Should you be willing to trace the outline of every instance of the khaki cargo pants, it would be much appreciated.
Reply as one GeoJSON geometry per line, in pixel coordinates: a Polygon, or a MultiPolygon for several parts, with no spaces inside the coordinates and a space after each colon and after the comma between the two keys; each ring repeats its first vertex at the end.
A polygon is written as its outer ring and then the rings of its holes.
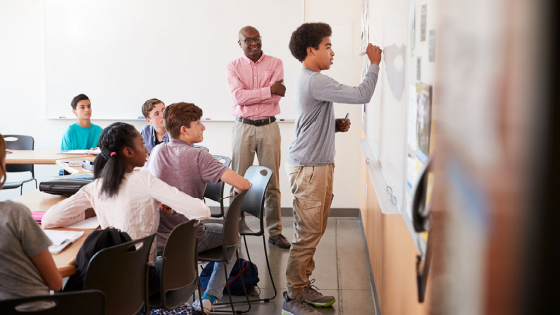
{"type": "Polygon", "coordinates": [[[296,166],[286,163],[286,169],[293,195],[294,237],[289,255],[286,274],[288,293],[291,298],[295,298],[297,294],[303,292],[315,267],[315,263],[313,257],[320,240],[326,229],[333,196],[334,163],[321,166],[296,166]]]}

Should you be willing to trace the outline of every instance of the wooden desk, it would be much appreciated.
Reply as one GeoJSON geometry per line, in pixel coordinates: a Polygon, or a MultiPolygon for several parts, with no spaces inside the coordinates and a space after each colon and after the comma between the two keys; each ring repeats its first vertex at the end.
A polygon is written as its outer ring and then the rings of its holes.
{"type": "Polygon", "coordinates": [[[65,162],[74,161],[81,161],[88,160],[92,161],[94,160],[96,156],[88,156],[84,157],[77,157],[58,159],[55,164],[66,171],[71,174],[91,173],[93,172],[80,166],[76,166],[70,167],[67,162],[66,164],[65,162]]]}
{"type": "MultiPolygon", "coordinates": [[[[95,156],[88,156],[84,157],[79,157],[67,158],[56,160],[55,164],[66,171],[71,174],[78,174],[91,173],[93,172],[80,166],[75,166],[71,167],[66,163],[64,162],[75,161],[81,161],[88,160],[92,161],[97,157],[95,156]]],[[[136,167],[135,166],[134,171],[140,171],[141,169],[140,167],[136,167]]]]}
{"type": "Polygon", "coordinates": [[[56,160],[60,159],[82,157],[86,156],[91,158],[91,155],[86,155],[82,156],[62,154],[58,154],[59,150],[12,150],[12,153],[6,154],[6,164],[43,164],[52,165],[56,164],[56,160]]]}
{"type": "MultiPolygon", "coordinates": [[[[76,261],[76,255],[87,237],[93,230],[84,230],[84,236],[73,243],[58,254],[52,254],[55,263],[62,276],[63,277],[67,277],[76,273],[76,269],[75,265],[76,261]]],[[[19,202],[25,205],[32,211],[47,211],[50,207],[67,198],[65,197],[57,196],[44,193],[37,190],[36,190],[13,199],[14,202],[19,202]]],[[[76,231],[76,229],[57,228],[59,229],[48,229],[51,230],[67,230],[76,231]]]]}

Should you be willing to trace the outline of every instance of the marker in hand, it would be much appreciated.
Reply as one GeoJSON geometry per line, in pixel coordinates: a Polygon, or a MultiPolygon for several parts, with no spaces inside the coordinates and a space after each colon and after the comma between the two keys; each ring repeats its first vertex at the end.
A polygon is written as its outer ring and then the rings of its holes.
{"type": "Polygon", "coordinates": [[[347,120],[349,116],[349,112],[348,111],[345,117],[343,122],[345,123],[347,120]]]}
{"type": "Polygon", "coordinates": [[[367,52],[362,52],[358,55],[361,56],[363,56],[367,54],[367,52]]]}

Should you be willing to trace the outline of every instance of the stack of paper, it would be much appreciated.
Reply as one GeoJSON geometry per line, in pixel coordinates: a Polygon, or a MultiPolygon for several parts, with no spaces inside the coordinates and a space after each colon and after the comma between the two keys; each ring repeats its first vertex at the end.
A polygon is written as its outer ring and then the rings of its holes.
{"type": "Polygon", "coordinates": [[[93,148],[95,149],[83,150],[69,150],[58,152],[58,154],[75,155],[99,155],[101,152],[102,151],[98,148],[93,148]]]}
{"type": "Polygon", "coordinates": [[[50,254],[57,254],[61,252],[65,248],[69,245],[77,240],[84,235],[84,231],[68,231],[48,230],[44,230],[45,233],[53,243],[49,248],[50,254]]]}

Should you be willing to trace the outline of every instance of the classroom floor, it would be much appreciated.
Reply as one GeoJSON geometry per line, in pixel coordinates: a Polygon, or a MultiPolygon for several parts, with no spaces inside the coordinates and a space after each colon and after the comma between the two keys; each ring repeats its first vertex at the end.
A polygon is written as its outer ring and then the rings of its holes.
{"type": "MultiPolygon", "coordinates": [[[[324,295],[334,295],[337,301],[332,307],[317,309],[324,314],[375,314],[374,305],[369,277],[370,273],[368,262],[365,251],[366,247],[362,232],[362,227],[359,219],[349,218],[330,218],[327,229],[317,249],[315,256],[316,268],[312,277],[316,279],[314,284],[324,295]]],[[[272,273],[279,295],[273,300],[267,303],[262,302],[252,304],[252,309],[248,314],[281,314],[283,301],[282,292],[286,290],[285,270],[287,262],[289,250],[282,249],[269,245],[267,241],[272,273]]],[[[247,239],[252,260],[259,268],[261,296],[268,297],[273,294],[273,289],[269,278],[263,251],[261,238],[249,237],[247,239]]],[[[283,234],[291,241],[293,233],[293,219],[283,217],[283,234]]],[[[250,226],[256,228],[258,224],[258,220],[251,220],[250,226]]],[[[239,309],[246,309],[246,304],[238,304],[239,309]]],[[[244,297],[235,296],[234,300],[244,300],[244,297]]],[[[226,294],[220,301],[229,301],[226,294]]],[[[225,305],[219,308],[226,310],[225,305]]]]}

